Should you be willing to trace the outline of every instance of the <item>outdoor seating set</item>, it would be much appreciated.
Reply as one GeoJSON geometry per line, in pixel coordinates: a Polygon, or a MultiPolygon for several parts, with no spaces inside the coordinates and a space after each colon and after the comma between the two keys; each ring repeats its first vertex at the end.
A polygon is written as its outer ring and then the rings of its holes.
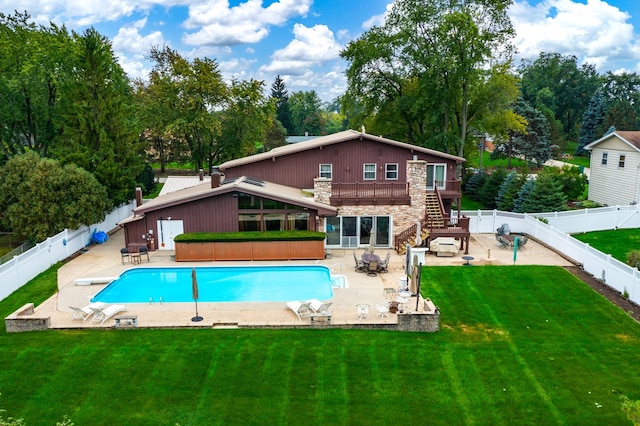
{"type": "Polygon", "coordinates": [[[354,250],[353,255],[355,263],[355,271],[360,272],[367,273],[368,276],[375,276],[379,273],[384,273],[388,272],[388,267],[391,257],[390,252],[387,252],[385,259],[381,259],[377,254],[365,251],[359,258],[354,250]]]}
{"type": "MultiPolygon", "coordinates": [[[[376,317],[380,319],[389,318],[390,313],[404,312],[407,308],[411,295],[410,291],[401,291],[397,292],[394,288],[384,288],[383,293],[386,300],[382,303],[373,305],[377,312],[376,317]]],[[[369,319],[370,304],[356,304],[357,319],[362,320],[369,319]]]]}
{"type": "Polygon", "coordinates": [[[499,246],[503,248],[512,247],[517,244],[517,248],[521,248],[525,246],[528,241],[528,237],[526,235],[518,233],[511,233],[509,225],[505,223],[499,227],[496,231],[495,236],[499,246]]]}
{"type": "Polygon", "coordinates": [[[101,302],[95,302],[81,308],[70,306],[73,311],[72,316],[72,320],[81,319],[85,322],[91,317],[90,324],[95,323],[104,324],[105,321],[117,314],[123,311],[126,311],[126,307],[118,304],[111,305],[101,302]]]}
{"type": "Polygon", "coordinates": [[[122,263],[124,266],[125,258],[128,262],[136,264],[141,264],[143,256],[147,256],[146,257],[147,262],[150,262],[150,258],[148,248],[145,246],[139,246],[136,251],[132,249],[127,248],[123,248],[120,250],[122,263]]]}

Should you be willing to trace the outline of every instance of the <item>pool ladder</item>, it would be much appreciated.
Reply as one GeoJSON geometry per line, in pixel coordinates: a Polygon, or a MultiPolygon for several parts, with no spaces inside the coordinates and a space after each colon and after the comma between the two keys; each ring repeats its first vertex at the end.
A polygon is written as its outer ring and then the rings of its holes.
{"type": "MultiPolygon", "coordinates": [[[[153,296],[150,296],[149,301],[149,305],[152,305],[154,303],[153,296]]],[[[159,304],[162,305],[163,303],[163,299],[161,295],[159,299],[159,304]]]]}

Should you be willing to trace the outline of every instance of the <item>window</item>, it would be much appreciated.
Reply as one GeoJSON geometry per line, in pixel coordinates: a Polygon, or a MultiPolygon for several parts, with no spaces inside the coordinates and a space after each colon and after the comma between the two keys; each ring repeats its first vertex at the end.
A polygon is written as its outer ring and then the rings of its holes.
{"type": "Polygon", "coordinates": [[[372,164],[364,164],[364,180],[375,180],[376,178],[376,164],[374,163],[372,164]]]}
{"type": "Polygon", "coordinates": [[[319,177],[324,178],[332,179],[332,164],[320,164],[319,177]]]}
{"type": "Polygon", "coordinates": [[[625,155],[620,155],[619,160],[618,167],[620,168],[624,168],[625,164],[625,155]]]}
{"type": "Polygon", "coordinates": [[[388,180],[397,180],[398,178],[398,164],[396,163],[389,163],[385,165],[385,179],[388,180]]]}
{"type": "Polygon", "coordinates": [[[608,153],[604,152],[602,154],[602,159],[601,164],[603,165],[607,165],[608,155],[608,153]]]}

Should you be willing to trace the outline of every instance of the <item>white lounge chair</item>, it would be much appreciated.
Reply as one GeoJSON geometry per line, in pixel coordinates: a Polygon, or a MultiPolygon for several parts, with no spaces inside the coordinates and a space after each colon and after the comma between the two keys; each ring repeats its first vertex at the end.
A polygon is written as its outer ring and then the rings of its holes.
{"type": "Polygon", "coordinates": [[[118,313],[126,310],[126,307],[122,305],[107,305],[109,306],[98,308],[91,308],[94,312],[93,318],[91,319],[90,323],[99,322],[102,324],[108,319],[118,313]]]}
{"type": "Polygon", "coordinates": [[[310,308],[312,309],[314,313],[326,314],[330,314],[331,312],[330,306],[332,305],[332,302],[323,302],[317,299],[311,299],[306,301],[310,304],[310,308]]]}
{"type": "Polygon", "coordinates": [[[301,321],[303,317],[310,317],[311,313],[311,306],[310,302],[291,301],[286,303],[286,306],[296,314],[301,321]]]}
{"type": "Polygon", "coordinates": [[[69,306],[73,311],[72,316],[72,320],[81,319],[84,321],[88,318],[94,313],[93,309],[97,309],[102,308],[106,306],[106,304],[102,302],[95,302],[81,308],[69,306]]]}

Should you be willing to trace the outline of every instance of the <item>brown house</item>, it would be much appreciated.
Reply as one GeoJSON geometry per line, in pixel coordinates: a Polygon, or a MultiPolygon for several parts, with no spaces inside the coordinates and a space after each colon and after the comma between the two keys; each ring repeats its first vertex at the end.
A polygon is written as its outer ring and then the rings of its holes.
{"type": "Polygon", "coordinates": [[[210,184],[203,184],[161,196],[136,208],[133,216],[121,222],[127,243],[146,243],[152,237],[158,249],[173,249],[173,236],[183,232],[224,232],[248,230],[280,230],[303,229],[326,231],[326,248],[359,248],[373,244],[377,247],[402,246],[421,221],[423,228],[450,228],[452,202],[461,198],[460,181],[456,175],[463,158],[361,132],[349,130],[300,143],[279,147],[267,152],[223,163],[213,172],[210,184]],[[221,183],[218,173],[224,176],[221,183]]]}

